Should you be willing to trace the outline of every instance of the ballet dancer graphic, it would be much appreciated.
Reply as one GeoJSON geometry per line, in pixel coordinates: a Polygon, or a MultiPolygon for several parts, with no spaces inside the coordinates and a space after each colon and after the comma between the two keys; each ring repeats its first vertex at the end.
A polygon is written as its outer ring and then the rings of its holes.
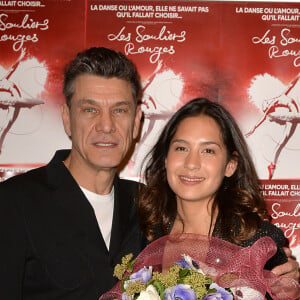
{"type": "Polygon", "coordinates": [[[135,178],[140,179],[141,170],[144,159],[154,144],[160,132],[173,113],[180,105],[180,97],[184,86],[183,79],[180,74],[175,74],[173,70],[165,66],[165,64],[160,60],[152,74],[143,83],[143,91],[142,106],[144,121],[140,139],[136,146],[133,154],[128,164],[122,172],[122,176],[130,178],[135,178]]]}
{"type": "Polygon", "coordinates": [[[0,109],[7,110],[6,118],[2,122],[0,129],[0,154],[1,154],[4,141],[5,138],[14,123],[17,119],[19,115],[21,108],[30,108],[36,105],[39,105],[45,103],[42,100],[31,97],[29,98],[25,97],[26,92],[17,84],[16,80],[17,76],[16,75],[14,81],[12,78],[16,71],[19,67],[21,63],[25,61],[26,55],[26,50],[22,49],[20,54],[17,60],[11,67],[4,75],[0,80],[0,109]]]}
{"type": "MultiPolygon", "coordinates": [[[[300,93],[300,73],[282,90],[276,97],[266,98],[262,101],[262,107],[263,115],[254,126],[246,135],[247,138],[252,135],[262,124],[268,120],[270,122],[275,122],[284,127],[283,134],[280,140],[275,145],[272,158],[268,167],[268,177],[270,181],[273,177],[280,154],[288,142],[294,134],[298,124],[300,121],[299,107],[300,93]]],[[[250,96],[255,103],[259,102],[255,97],[257,90],[262,87],[264,81],[271,83],[273,80],[273,86],[278,86],[278,80],[268,74],[264,74],[263,76],[260,75],[254,78],[251,86],[248,91],[250,96]]]]}

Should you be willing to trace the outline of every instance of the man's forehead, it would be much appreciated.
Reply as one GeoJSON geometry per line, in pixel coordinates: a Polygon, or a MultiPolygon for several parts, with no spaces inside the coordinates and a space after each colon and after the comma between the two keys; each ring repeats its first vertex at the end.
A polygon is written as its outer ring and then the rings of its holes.
{"type": "Polygon", "coordinates": [[[108,78],[103,76],[90,74],[82,74],[78,76],[75,79],[74,84],[75,82],[75,87],[81,87],[82,89],[82,84],[84,87],[87,83],[88,84],[94,85],[98,87],[111,87],[109,86],[117,87],[125,89],[131,89],[131,83],[127,80],[115,77],[110,77],[108,78]]]}
{"type": "Polygon", "coordinates": [[[76,78],[75,83],[73,98],[77,101],[83,101],[87,102],[95,101],[99,103],[108,104],[114,104],[123,102],[130,103],[134,104],[134,99],[133,97],[130,83],[124,80],[115,77],[109,78],[93,75],[81,75],[76,78]]]}
{"type": "Polygon", "coordinates": [[[102,105],[115,107],[120,106],[128,106],[130,107],[134,105],[133,101],[129,100],[119,99],[121,100],[110,98],[105,99],[105,98],[100,99],[96,99],[82,98],[83,99],[78,99],[77,103],[81,106],[81,105],[85,106],[83,105],[103,106],[102,105]]]}

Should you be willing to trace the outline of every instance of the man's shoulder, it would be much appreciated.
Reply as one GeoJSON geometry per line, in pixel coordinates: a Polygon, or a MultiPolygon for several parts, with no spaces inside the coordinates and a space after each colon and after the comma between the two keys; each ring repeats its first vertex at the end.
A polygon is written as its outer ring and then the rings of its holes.
{"type": "Polygon", "coordinates": [[[122,178],[121,180],[120,177],[116,183],[117,188],[119,188],[121,190],[126,190],[127,192],[131,192],[135,194],[138,192],[139,187],[141,184],[141,183],[136,181],[122,178]]]}
{"type": "Polygon", "coordinates": [[[0,189],[2,188],[13,187],[18,188],[16,187],[21,186],[24,184],[28,184],[29,182],[33,182],[37,181],[38,182],[42,180],[45,176],[46,170],[46,166],[41,166],[43,167],[36,168],[14,176],[9,178],[4,181],[0,183],[0,189]]]}
{"type": "Polygon", "coordinates": [[[128,185],[136,187],[138,187],[140,183],[136,181],[124,178],[121,178],[119,179],[122,184],[124,185],[128,185]]]}
{"type": "Polygon", "coordinates": [[[49,177],[55,178],[61,172],[60,170],[64,167],[60,159],[61,156],[64,156],[69,152],[65,151],[57,151],[54,156],[49,163],[45,165],[14,176],[0,183],[0,190],[11,189],[16,190],[14,191],[20,192],[27,187],[30,188],[34,185],[43,185],[49,181],[49,177]]]}

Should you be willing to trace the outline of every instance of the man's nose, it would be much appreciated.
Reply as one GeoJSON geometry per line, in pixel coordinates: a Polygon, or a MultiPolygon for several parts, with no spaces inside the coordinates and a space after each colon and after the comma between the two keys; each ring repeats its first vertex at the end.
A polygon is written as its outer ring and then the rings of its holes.
{"type": "Polygon", "coordinates": [[[114,118],[111,114],[110,112],[102,112],[97,118],[95,126],[95,130],[98,132],[102,131],[102,132],[106,133],[110,133],[115,131],[115,122],[114,118]]]}

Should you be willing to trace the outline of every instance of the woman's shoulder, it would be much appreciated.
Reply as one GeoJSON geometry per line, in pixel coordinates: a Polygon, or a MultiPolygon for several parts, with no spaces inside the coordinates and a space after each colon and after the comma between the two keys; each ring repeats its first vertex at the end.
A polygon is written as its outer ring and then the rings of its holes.
{"type": "Polygon", "coordinates": [[[277,247],[277,251],[275,255],[270,259],[268,261],[265,266],[265,269],[271,270],[274,267],[281,264],[286,262],[287,258],[283,248],[285,244],[286,239],[282,230],[271,223],[272,222],[266,221],[261,221],[261,223],[259,229],[254,236],[247,240],[243,242],[243,247],[251,246],[253,244],[259,239],[263,237],[267,236],[271,237],[276,244],[277,247]]]}
{"type": "Polygon", "coordinates": [[[259,239],[263,237],[268,236],[272,238],[278,247],[284,247],[286,239],[282,230],[268,221],[261,221],[259,228],[255,234],[250,238],[242,242],[242,246],[245,247],[250,246],[254,243],[259,239]]]}
{"type": "Polygon", "coordinates": [[[278,248],[279,247],[283,247],[285,244],[286,239],[282,230],[270,222],[268,221],[262,221],[261,224],[260,228],[256,234],[257,236],[258,234],[259,238],[265,236],[270,236],[275,242],[278,248]]]}

